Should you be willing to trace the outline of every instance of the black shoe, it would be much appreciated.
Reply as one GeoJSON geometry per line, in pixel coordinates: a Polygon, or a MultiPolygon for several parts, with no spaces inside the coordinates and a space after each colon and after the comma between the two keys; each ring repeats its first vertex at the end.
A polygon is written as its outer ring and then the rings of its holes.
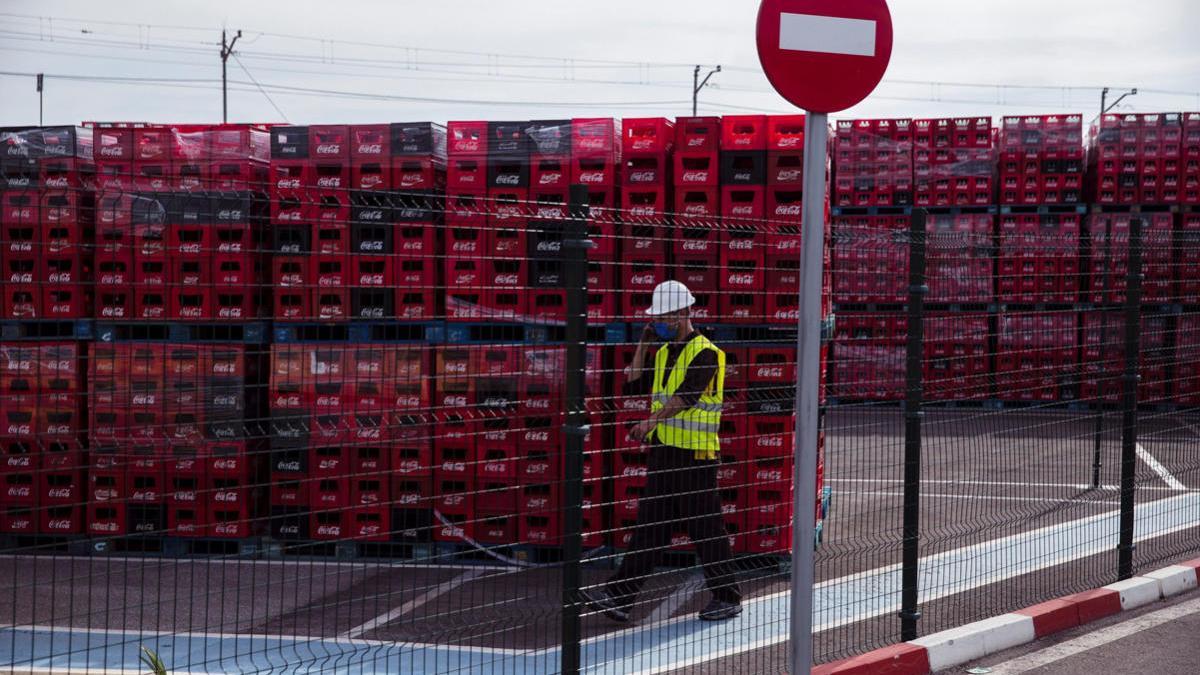
{"type": "Polygon", "coordinates": [[[706,621],[717,621],[729,619],[738,616],[743,610],[741,603],[731,603],[713,599],[698,615],[699,619],[706,621]]]}
{"type": "Polygon", "coordinates": [[[579,589],[579,593],[587,607],[592,610],[601,612],[612,621],[626,624],[630,619],[629,612],[618,605],[616,601],[609,592],[601,587],[579,589]]]}

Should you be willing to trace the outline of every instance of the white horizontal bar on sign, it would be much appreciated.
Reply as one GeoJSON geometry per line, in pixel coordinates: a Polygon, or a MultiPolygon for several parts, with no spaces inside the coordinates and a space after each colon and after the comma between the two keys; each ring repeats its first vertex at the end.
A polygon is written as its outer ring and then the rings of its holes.
{"type": "Polygon", "coordinates": [[[875,57],[876,39],[876,22],[872,20],[854,19],[804,14],[782,13],[780,19],[780,30],[779,45],[781,50],[805,51],[856,56],[875,57]]]}

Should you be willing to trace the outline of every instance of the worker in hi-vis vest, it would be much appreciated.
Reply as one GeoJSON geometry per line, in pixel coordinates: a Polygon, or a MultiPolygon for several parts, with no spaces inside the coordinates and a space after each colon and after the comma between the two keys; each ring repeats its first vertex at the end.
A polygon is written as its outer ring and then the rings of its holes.
{"type": "Polygon", "coordinates": [[[638,504],[638,519],[629,549],[615,575],[606,583],[581,590],[585,605],[620,623],[628,621],[640,589],[670,547],[674,531],[687,532],[703,565],[706,585],[714,597],[699,613],[699,619],[714,621],[731,618],[741,613],[741,595],[731,562],[732,554],[722,515],[716,475],[720,461],[719,429],[725,373],[725,353],[692,327],[689,308],[696,302],[688,287],[677,281],[667,281],[656,286],[647,314],[653,321],[644,328],[631,365],[626,368],[625,395],[644,393],[646,376],[650,374],[651,416],[630,429],[629,438],[647,445],[647,483],[638,504]],[[651,368],[646,362],[648,344],[656,338],[666,342],[655,352],[651,368]]]}

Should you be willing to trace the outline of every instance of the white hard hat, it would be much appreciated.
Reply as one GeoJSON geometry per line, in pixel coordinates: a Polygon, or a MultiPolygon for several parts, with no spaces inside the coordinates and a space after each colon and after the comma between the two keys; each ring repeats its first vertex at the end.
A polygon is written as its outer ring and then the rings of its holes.
{"type": "Polygon", "coordinates": [[[654,289],[652,299],[651,307],[645,311],[646,315],[657,316],[676,311],[693,305],[696,300],[688,288],[682,282],[670,280],[661,283],[654,289]]]}

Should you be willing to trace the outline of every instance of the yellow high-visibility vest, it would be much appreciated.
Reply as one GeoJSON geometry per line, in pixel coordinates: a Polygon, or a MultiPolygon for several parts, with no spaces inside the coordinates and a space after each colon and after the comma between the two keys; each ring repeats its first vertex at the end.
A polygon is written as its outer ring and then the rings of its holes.
{"type": "Polygon", "coordinates": [[[723,402],[723,388],[725,373],[725,354],[703,335],[697,335],[686,345],[668,375],[666,368],[669,352],[667,345],[663,345],[656,354],[651,406],[651,413],[661,410],[682,384],[691,361],[704,350],[709,349],[717,353],[718,365],[716,373],[694,406],[668,419],[659,422],[654,431],[659,442],[665,445],[693,450],[696,460],[714,460],[719,458],[720,446],[718,433],[723,402]]]}

